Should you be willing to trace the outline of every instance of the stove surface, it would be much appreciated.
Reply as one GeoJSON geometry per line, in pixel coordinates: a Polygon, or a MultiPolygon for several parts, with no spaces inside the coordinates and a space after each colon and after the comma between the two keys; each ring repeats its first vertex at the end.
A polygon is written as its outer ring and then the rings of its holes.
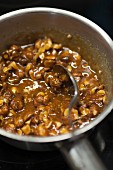
{"type": "Polygon", "coordinates": [[[65,161],[64,160],[61,154],[56,150],[57,151],[39,152],[27,151],[19,149],[9,145],[2,141],[0,141],[0,170],[20,170],[54,170],[52,169],[56,170],[60,169],[61,170],[69,170],[69,168],[65,161]]]}
{"type": "MultiPolygon", "coordinates": [[[[75,12],[86,17],[90,19],[96,23],[106,31],[111,37],[113,40],[113,1],[111,0],[68,0],[64,1],[58,0],[21,0],[17,1],[11,0],[0,0],[0,14],[3,14],[10,11],[22,8],[31,7],[52,7],[64,9],[74,12],[75,12]]],[[[32,152],[19,149],[16,148],[7,144],[3,141],[0,140],[0,170],[54,170],[70,170],[69,166],[68,166],[60,152],[58,150],[45,152],[32,152]]],[[[113,119],[112,112],[101,124],[99,127],[99,136],[103,136],[105,143],[105,147],[106,148],[102,149],[101,145],[96,144],[96,137],[94,137],[94,135],[90,136],[90,140],[92,140],[94,145],[95,149],[101,151],[97,151],[102,159],[106,165],[108,170],[113,170],[113,133],[112,135],[113,129],[113,119]]],[[[95,135],[97,132],[98,128],[98,127],[94,130],[95,135]]]]}

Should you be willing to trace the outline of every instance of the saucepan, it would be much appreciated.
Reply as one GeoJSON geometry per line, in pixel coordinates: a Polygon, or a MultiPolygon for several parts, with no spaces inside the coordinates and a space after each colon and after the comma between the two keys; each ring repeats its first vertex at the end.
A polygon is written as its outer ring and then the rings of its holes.
{"type": "Polygon", "coordinates": [[[39,151],[44,151],[51,150],[57,148],[63,153],[67,161],[73,169],[78,170],[96,170],[94,169],[102,170],[106,169],[94,150],[90,142],[88,141],[87,136],[91,130],[105,118],[111,111],[113,107],[113,47],[113,43],[111,39],[104,30],[103,30],[97,25],[91,21],[77,14],[64,10],[52,8],[47,8],[40,7],[36,8],[32,8],[22,9],[8,13],[4,15],[0,16],[0,52],[4,51],[9,45],[14,44],[21,45],[31,43],[35,41],[39,37],[46,36],[51,37],[54,41],[59,42],[79,52],[82,57],[87,60],[92,67],[97,73],[102,83],[104,82],[107,93],[107,100],[106,105],[104,109],[100,115],[95,119],[85,126],[74,131],[69,133],[57,136],[40,137],[32,136],[21,136],[7,132],[4,130],[0,129],[0,137],[8,143],[19,148],[30,150],[39,151]],[[98,74],[100,69],[103,74],[98,74]],[[67,39],[67,35],[71,37],[67,39]]]}

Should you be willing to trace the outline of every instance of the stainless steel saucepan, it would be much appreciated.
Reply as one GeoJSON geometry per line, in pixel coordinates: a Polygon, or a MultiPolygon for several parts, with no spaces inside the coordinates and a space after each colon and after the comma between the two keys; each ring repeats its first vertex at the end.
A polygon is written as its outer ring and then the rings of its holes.
{"type": "Polygon", "coordinates": [[[103,84],[105,84],[107,93],[107,103],[102,113],[94,120],[84,127],[76,130],[72,133],[68,133],[63,135],[47,137],[21,136],[9,133],[5,131],[0,129],[0,137],[11,145],[28,150],[41,151],[51,150],[55,148],[59,148],[64,155],[66,159],[70,164],[73,169],[78,170],[102,170],[106,169],[97,155],[90,143],[87,139],[87,135],[89,131],[103,120],[111,111],[113,107],[113,43],[109,36],[98,26],[94,23],[87,19],[77,14],[67,11],[59,9],[49,8],[33,8],[23,9],[8,13],[4,15],[0,16],[0,52],[4,51],[9,45],[14,44],[27,44],[33,42],[40,37],[45,36],[51,37],[54,41],[59,42],[69,47],[73,50],[78,51],[83,58],[87,60],[92,67],[97,73],[103,84]],[[102,70],[102,74],[99,74],[99,70],[102,70]],[[66,36],[71,37],[70,39],[66,36]]]}

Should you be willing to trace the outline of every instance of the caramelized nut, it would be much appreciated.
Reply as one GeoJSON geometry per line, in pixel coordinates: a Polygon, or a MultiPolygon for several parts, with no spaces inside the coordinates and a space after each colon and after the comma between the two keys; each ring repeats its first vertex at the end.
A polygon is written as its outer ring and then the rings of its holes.
{"type": "Polygon", "coordinates": [[[94,116],[98,114],[98,111],[97,110],[93,110],[93,114],[94,116]]]}
{"type": "Polygon", "coordinates": [[[17,87],[12,87],[11,90],[13,94],[17,93],[18,91],[17,87]]]}
{"type": "Polygon", "coordinates": [[[55,62],[54,60],[44,60],[44,66],[49,68],[54,67],[52,66],[56,63],[55,62]]]}
{"type": "Polygon", "coordinates": [[[86,86],[90,84],[90,82],[86,80],[84,80],[83,84],[86,86]]]}
{"type": "Polygon", "coordinates": [[[95,87],[91,89],[91,94],[92,94],[96,93],[94,92],[99,88],[95,87]]]}
{"type": "Polygon", "coordinates": [[[37,129],[39,135],[42,136],[47,136],[47,130],[43,124],[39,124],[41,125],[38,125],[36,129],[37,129]]]}
{"type": "Polygon", "coordinates": [[[0,106],[2,106],[4,102],[4,101],[1,97],[0,102],[0,106]]]}
{"type": "Polygon", "coordinates": [[[11,69],[7,67],[4,67],[3,70],[4,74],[5,73],[11,69]]]}
{"type": "Polygon", "coordinates": [[[42,52],[39,56],[40,59],[43,60],[44,60],[45,56],[44,52],[43,54],[42,52]]]}
{"type": "Polygon", "coordinates": [[[27,125],[24,125],[21,129],[24,133],[26,135],[30,134],[30,130],[31,132],[30,127],[27,123],[27,125]]]}
{"type": "Polygon", "coordinates": [[[50,60],[55,60],[56,57],[53,55],[48,55],[50,56],[46,56],[45,59],[50,60]]]}
{"type": "Polygon", "coordinates": [[[69,113],[69,109],[67,107],[64,112],[64,116],[67,117],[68,117],[69,113]]]}
{"type": "Polygon", "coordinates": [[[58,134],[56,130],[55,132],[55,129],[51,129],[53,130],[50,130],[49,135],[54,136],[56,136],[58,134]]]}
{"type": "Polygon", "coordinates": [[[106,94],[103,98],[103,103],[107,102],[106,101],[106,94]]]}
{"type": "Polygon", "coordinates": [[[39,92],[37,95],[37,96],[42,95],[40,96],[44,96],[44,92],[39,92]]]}
{"type": "Polygon", "coordinates": [[[105,91],[104,90],[100,90],[96,92],[98,93],[96,94],[101,95],[105,95],[105,91]]]}
{"type": "Polygon", "coordinates": [[[73,56],[75,59],[80,61],[81,59],[81,55],[80,57],[79,53],[75,52],[74,51],[73,56]]]}
{"type": "Polygon", "coordinates": [[[79,90],[81,91],[86,89],[85,85],[84,84],[80,84],[79,90]]]}
{"type": "Polygon", "coordinates": [[[52,121],[47,121],[45,125],[45,126],[47,129],[51,127],[52,123],[52,121]]]}
{"type": "Polygon", "coordinates": [[[69,132],[69,130],[65,127],[63,127],[59,130],[60,134],[65,134],[69,132]]]}
{"type": "Polygon", "coordinates": [[[35,48],[39,49],[41,46],[42,40],[40,39],[36,41],[35,44],[35,48]]]}
{"type": "Polygon", "coordinates": [[[28,73],[28,72],[32,67],[32,63],[28,63],[25,69],[26,73],[28,73]]]}
{"type": "Polygon", "coordinates": [[[41,53],[45,52],[45,51],[50,49],[52,47],[52,43],[51,39],[47,38],[48,39],[42,40],[41,41],[36,43],[35,46],[36,47],[38,47],[38,52],[41,53]]]}
{"type": "Polygon", "coordinates": [[[3,58],[6,59],[10,58],[9,57],[9,56],[6,52],[4,55],[3,53],[3,58]]]}
{"type": "Polygon", "coordinates": [[[81,114],[84,116],[89,114],[90,112],[91,111],[87,108],[85,108],[81,107],[80,110],[81,114]]]}
{"type": "Polygon", "coordinates": [[[30,125],[31,121],[31,119],[28,120],[24,123],[30,125]]]}
{"type": "Polygon", "coordinates": [[[52,55],[56,55],[57,53],[57,52],[54,48],[52,51],[52,55]]]}
{"type": "Polygon", "coordinates": [[[19,110],[23,109],[24,105],[24,103],[23,99],[21,95],[16,95],[12,100],[10,104],[11,108],[16,111],[19,110]]]}
{"type": "Polygon", "coordinates": [[[17,51],[21,49],[21,47],[16,45],[13,45],[9,48],[12,50],[17,50],[17,51]]]}
{"type": "Polygon", "coordinates": [[[38,124],[39,120],[39,116],[37,115],[33,115],[35,116],[31,118],[31,123],[34,124],[38,124]]]}
{"type": "Polygon", "coordinates": [[[5,130],[9,132],[14,132],[15,128],[15,125],[13,124],[8,124],[5,126],[5,130]]]}
{"type": "Polygon", "coordinates": [[[34,74],[33,70],[29,70],[29,74],[31,79],[34,80],[36,80],[36,78],[34,74]]]}
{"type": "Polygon", "coordinates": [[[18,135],[22,135],[22,130],[21,129],[17,129],[17,131],[18,135]]]}
{"type": "Polygon", "coordinates": [[[71,116],[72,120],[77,120],[79,118],[78,114],[78,110],[73,108],[72,107],[71,116]]]}
{"type": "Polygon", "coordinates": [[[8,106],[9,105],[5,104],[1,106],[0,109],[0,115],[7,115],[9,110],[8,106]]]}
{"type": "Polygon", "coordinates": [[[60,49],[62,46],[62,44],[53,44],[53,49],[60,49]]]}
{"type": "Polygon", "coordinates": [[[16,112],[14,110],[10,110],[8,116],[10,117],[16,115],[16,112]]]}
{"type": "Polygon", "coordinates": [[[44,118],[46,120],[48,116],[48,112],[46,111],[42,111],[39,116],[39,120],[44,121],[44,118]]]}
{"type": "Polygon", "coordinates": [[[8,66],[9,69],[13,68],[17,70],[19,69],[15,61],[12,61],[8,66]]]}
{"type": "Polygon", "coordinates": [[[0,115],[0,125],[1,127],[4,121],[4,119],[2,115],[0,115]]]}
{"type": "Polygon", "coordinates": [[[59,129],[62,125],[62,123],[58,121],[53,122],[55,123],[56,129],[59,129]]]}
{"type": "Polygon", "coordinates": [[[16,116],[18,117],[14,117],[14,123],[17,128],[19,128],[23,126],[24,122],[23,118],[20,117],[22,116],[16,116]]]}
{"type": "Polygon", "coordinates": [[[70,73],[72,71],[72,67],[69,65],[68,64],[67,69],[70,73]]]}

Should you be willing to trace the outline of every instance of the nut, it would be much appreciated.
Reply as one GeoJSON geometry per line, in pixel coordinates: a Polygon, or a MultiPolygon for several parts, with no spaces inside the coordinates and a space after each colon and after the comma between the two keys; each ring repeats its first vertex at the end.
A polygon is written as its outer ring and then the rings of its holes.
{"type": "Polygon", "coordinates": [[[65,127],[63,127],[59,130],[60,134],[65,134],[69,132],[69,130],[65,127]]]}
{"type": "Polygon", "coordinates": [[[30,134],[30,130],[31,132],[30,127],[27,123],[27,125],[24,125],[21,129],[24,133],[26,135],[30,134]]]}
{"type": "Polygon", "coordinates": [[[101,95],[105,95],[105,91],[104,90],[100,90],[96,92],[98,93],[96,94],[101,95]]]}
{"type": "Polygon", "coordinates": [[[13,94],[17,93],[18,91],[17,87],[12,87],[11,90],[13,94]]]}
{"type": "Polygon", "coordinates": [[[64,112],[64,116],[67,117],[68,117],[69,113],[69,109],[67,107],[64,112]]]}

